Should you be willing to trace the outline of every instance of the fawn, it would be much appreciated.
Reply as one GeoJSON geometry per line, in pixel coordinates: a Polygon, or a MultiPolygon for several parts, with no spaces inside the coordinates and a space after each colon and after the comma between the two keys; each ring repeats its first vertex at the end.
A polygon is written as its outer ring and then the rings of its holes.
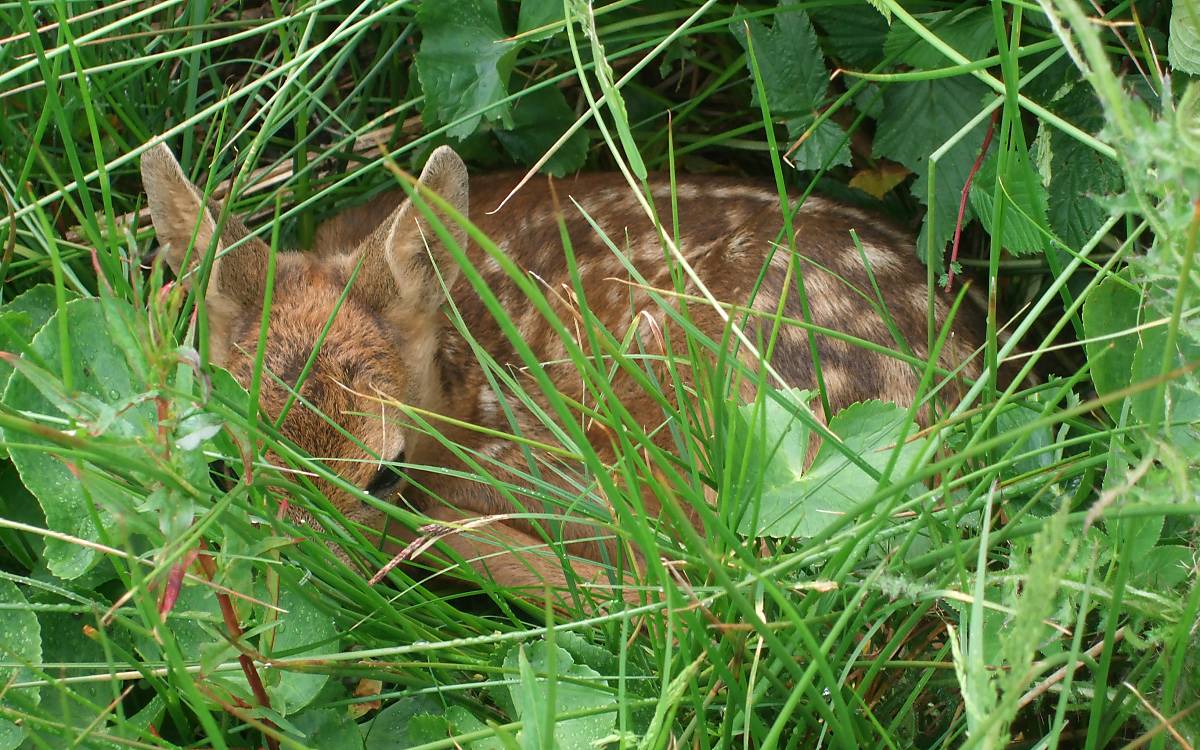
{"type": "MultiPolygon", "coordinates": [[[[512,174],[473,178],[452,148],[440,146],[429,158],[417,182],[424,210],[398,189],[318,226],[314,251],[278,253],[260,397],[264,412],[275,416],[289,398],[328,322],[330,326],[281,428],[284,436],[332,467],[344,480],[383,500],[403,502],[436,523],[436,540],[501,587],[538,592],[568,584],[562,559],[545,551],[552,542],[571,555],[570,572],[583,581],[603,582],[613,546],[598,540],[600,524],[583,516],[566,516],[558,525],[521,516],[544,513],[541,499],[503,494],[495,482],[472,478],[461,453],[477,458],[500,482],[519,487],[525,450],[503,434],[554,442],[546,425],[509,394],[497,393],[472,347],[481,347],[544,404],[514,348],[438,235],[439,228],[463,250],[563,397],[580,404],[591,399],[566,354],[565,343],[502,267],[442,207],[469,218],[528,278],[539,284],[569,331],[583,303],[619,341],[636,326],[636,333],[687,357],[686,337],[646,289],[674,288],[661,234],[619,174],[585,174],[551,183],[530,183],[493,214],[514,183],[512,174]],[[418,429],[401,405],[452,418],[437,425],[445,441],[418,429]],[[560,217],[573,247],[582,299],[575,298],[560,232],[560,217]],[[589,217],[620,250],[619,257],[589,222],[589,217]],[[379,461],[404,463],[403,477],[379,461]],[[645,282],[631,283],[631,265],[645,282]]],[[[802,275],[810,322],[894,349],[898,344],[874,303],[872,272],[892,319],[916,357],[926,357],[928,295],[925,275],[906,233],[859,209],[811,196],[792,217],[796,253],[790,253],[777,190],[741,179],[691,176],[677,179],[678,249],[715,299],[772,315],[805,320],[795,277],[802,275]]],[[[230,216],[217,233],[218,212],[186,178],[168,147],[159,144],[142,155],[141,171],[154,227],[167,262],[183,280],[208,250],[217,252],[204,294],[211,359],[245,383],[250,379],[259,333],[270,248],[230,216]]],[[[815,341],[829,404],[833,410],[867,398],[912,403],[921,368],[818,334],[815,341]]],[[[803,326],[783,326],[776,339],[770,367],[790,386],[813,387],[814,371],[808,336],[803,326]]],[[[387,514],[324,482],[322,488],[345,518],[381,535],[380,542],[400,550],[413,533],[387,530],[387,514]]],[[[612,388],[626,409],[649,433],[664,420],[662,404],[623,371],[616,371],[612,388]]],[[[981,338],[977,320],[958,321],[938,364],[975,376],[970,359],[981,338]]],[[[719,342],[728,324],[711,304],[690,303],[689,317],[702,332],[719,342]]],[[[671,233],[671,181],[656,177],[648,183],[656,214],[671,233]]],[[[586,436],[604,462],[616,460],[611,431],[592,424],[586,436]]],[[[740,331],[761,345],[773,322],[749,316],[740,331]]],[[[738,355],[752,371],[760,367],[757,352],[744,345],[738,355]]],[[[741,398],[751,398],[761,379],[745,378],[741,398]]],[[[944,300],[935,299],[934,317],[940,326],[948,313],[944,300]]],[[[677,370],[685,380],[693,376],[685,358],[677,370]]],[[[670,429],[652,433],[673,447],[670,429]]],[[[315,522],[293,510],[296,522],[315,522]]]]}

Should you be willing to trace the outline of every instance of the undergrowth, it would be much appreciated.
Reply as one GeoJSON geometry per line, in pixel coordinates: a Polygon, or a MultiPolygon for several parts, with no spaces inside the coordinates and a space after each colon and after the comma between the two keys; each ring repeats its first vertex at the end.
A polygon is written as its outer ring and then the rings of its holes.
{"type": "MultiPolygon", "coordinates": [[[[528,1],[93,4],[24,0],[0,3],[0,186],[4,190],[0,379],[0,748],[121,747],[455,748],[720,747],[1192,747],[1200,737],[1196,573],[1200,404],[1197,246],[1200,217],[1200,9],[1192,2],[1119,2],[1101,11],[1073,0],[973,3],[902,2],[528,1]],[[512,168],[565,176],[581,169],[621,169],[633,191],[649,171],[756,175],[789,187],[793,203],[813,192],[869,208],[912,229],[931,294],[957,299],[967,282],[987,306],[983,375],[919,435],[906,404],[859,403],[827,421],[834,434],[807,468],[803,458],[823,394],[760,389],[757,401],[731,402],[731,383],[747,374],[683,320],[701,377],[699,393],[663,415],[698,449],[669,454],[627,423],[621,461],[598,472],[592,447],[565,432],[560,454],[576,460],[585,500],[646,484],[704,518],[704,535],[685,523],[630,517],[610,530],[650,556],[645,605],[579,601],[574,611],[542,610],[478,580],[453,589],[401,567],[373,582],[333,553],[322,533],[288,523],[281,502],[338,523],[311,478],[335,475],[282,439],[243,388],[206,360],[192,294],[157,261],[136,163],[153,140],[169,141],[192,178],[279,248],[308,248],[320,221],[397,183],[389,161],[414,170],[437,144],[451,143],[475,173],[512,168]]],[[[612,366],[649,372],[631,342],[589,340],[569,356],[600,393],[599,345],[612,366]]],[[[336,537],[349,558],[382,568],[388,558],[350,530],[336,537]]],[[[530,497],[562,492],[528,470],[530,497]]],[[[623,425],[619,407],[599,400],[597,419],[623,425]]],[[[534,379],[508,382],[517,399],[534,379]]],[[[560,401],[558,419],[580,418],[560,401]]]]}

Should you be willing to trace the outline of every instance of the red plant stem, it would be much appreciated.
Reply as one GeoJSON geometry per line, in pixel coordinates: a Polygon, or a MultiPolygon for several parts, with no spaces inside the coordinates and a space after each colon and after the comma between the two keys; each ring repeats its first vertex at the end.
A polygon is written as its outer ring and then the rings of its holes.
{"type": "MultiPolygon", "coordinates": [[[[245,653],[239,653],[238,661],[257,702],[264,708],[271,709],[270,700],[253,660],[245,653]]],[[[240,643],[243,633],[230,597],[225,592],[216,592],[223,619],[232,642],[240,648],[240,643]]],[[[198,559],[207,578],[211,581],[215,581],[216,573],[215,563],[207,553],[207,543],[201,538],[200,543],[201,553],[198,559]]],[[[273,737],[263,734],[269,750],[278,750],[278,741],[273,737]]],[[[264,719],[264,723],[273,728],[277,728],[271,721],[264,719]]]]}
{"type": "Polygon", "coordinates": [[[1000,114],[1000,109],[996,109],[991,116],[979,153],[966,179],[961,195],[953,240],[948,273],[947,291],[951,290],[954,278],[954,269],[953,265],[957,260],[965,212],[970,189],[974,178],[980,167],[987,153],[994,135],[995,126],[1000,114]]]}

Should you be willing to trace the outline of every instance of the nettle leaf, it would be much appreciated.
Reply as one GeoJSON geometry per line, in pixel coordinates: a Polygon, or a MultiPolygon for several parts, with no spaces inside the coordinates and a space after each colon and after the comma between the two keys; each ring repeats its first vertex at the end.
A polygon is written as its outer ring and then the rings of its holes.
{"type": "Polygon", "coordinates": [[[483,118],[511,126],[510,104],[500,102],[508,96],[507,86],[520,43],[508,41],[501,24],[495,0],[458,0],[454,2],[422,3],[415,16],[422,31],[422,42],[416,57],[416,68],[425,97],[424,118],[427,124],[454,124],[445,131],[450,137],[462,139],[474,132],[483,118]]]}
{"type": "MultiPolygon", "coordinates": [[[[495,131],[497,138],[513,158],[522,163],[532,165],[574,124],[576,117],[560,89],[550,87],[527,92],[512,104],[512,127],[495,131]]],[[[578,170],[586,159],[588,144],[587,136],[582,129],[575,133],[560,147],[543,167],[543,171],[558,178],[578,170]]]]}
{"type": "MultiPolygon", "coordinates": [[[[8,664],[27,664],[36,665],[42,662],[42,636],[38,618],[29,608],[28,602],[14,583],[4,578],[0,578],[0,615],[0,650],[3,654],[2,661],[8,664]]],[[[0,716],[0,750],[15,750],[24,742],[26,729],[0,716]]],[[[12,705],[20,711],[38,703],[40,696],[37,690],[20,690],[8,695],[0,695],[0,703],[12,705]]],[[[34,673],[22,666],[0,666],[0,684],[7,688],[11,683],[34,678],[34,673]]]]}
{"type": "Polygon", "coordinates": [[[609,711],[572,719],[555,721],[552,727],[546,725],[546,687],[552,666],[555,683],[555,716],[568,712],[615,707],[616,698],[608,689],[608,683],[592,667],[577,663],[568,651],[543,641],[528,645],[522,645],[510,651],[505,660],[504,667],[521,675],[518,683],[509,687],[517,717],[525,723],[518,737],[523,747],[545,747],[542,739],[552,734],[554,741],[552,746],[560,750],[592,750],[599,741],[612,733],[616,722],[616,711],[609,711]]]}
{"type": "Polygon", "coordinates": [[[1168,57],[1171,67],[1177,70],[1195,75],[1200,75],[1200,8],[1192,0],[1173,0],[1172,5],[1172,12],[1170,20],[1168,46],[1168,57]]]}
{"type": "MultiPolygon", "coordinates": [[[[69,331],[74,404],[91,404],[103,413],[96,415],[106,434],[125,438],[156,433],[156,411],[151,403],[138,401],[145,388],[134,380],[124,353],[106,336],[97,334],[109,328],[100,300],[80,299],[68,303],[65,309],[69,331]]],[[[120,539],[114,513],[129,510],[129,498],[99,472],[85,464],[75,466],[78,477],[58,455],[55,444],[31,435],[5,432],[5,440],[31,446],[9,450],[23,482],[44,509],[48,528],[90,541],[100,541],[101,534],[93,519],[97,517],[111,540],[120,539]]],[[[33,338],[30,357],[46,364],[50,371],[28,370],[38,382],[32,382],[23,371],[12,375],[3,396],[4,405],[30,415],[44,415],[49,426],[61,429],[64,412],[55,406],[54,394],[61,389],[62,354],[56,313],[33,338]]],[[[58,578],[73,579],[85,573],[97,560],[96,553],[88,547],[48,538],[45,545],[47,566],[58,578]]]]}
{"type": "MultiPolygon", "coordinates": [[[[874,155],[900,163],[919,176],[912,186],[912,194],[928,207],[929,157],[952,138],[962,127],[979,113],[982,99],[987,90],[983,84],[967,75],[953,78],[897,83],[884,90],[884,109],[874,141],[874,155]]],[[[918,246],[919,254],[927,255],[927,234],[932,221],[935,261],[940,270],[942,252],[953,234],[963,187],[981,146],[988,123],[981,121],[939,158],[935,182],[934,207],[925,217],[918,246]]],[[[963,222],[970,220],[969,212],[963,222]]]]}
{"type": "MultiPolygon", "coordinates": [[[[825,119],[793,153],[790,158],[797,169],[803,171],[814,171],[829,166],[848,166],[852,163],[847,134],[839,125],[831,120],[825,119]]],[[[788,133],[793,139],[798,138],[806,132],[816,118],[811,115],[805,116],[788,122],[788,133]]]]}
{"type": "MultiPolygon", "coordinates": [[[[1139,337],[1133,330],[1137,325],[1142,304],[1142,294],[1128,279],[1128,273],[1115,277],[1105,278],[1083,302],[1082,319],[1087,342],[1085,346],[1092,380],[1098,394],[1102,396],[1129,386],[1134,358],[1138,347],[1139,337]],[[1106,338],[1123,331],[1130,332],[1118,337],[1106,338]]],[[[1114,420],[1120,419],[1121,401],[1108,402],[1105,407],[1114,420]]]]}
{"type": "MultiPolygon", "coordinates": [[[[944,42],[969,59],[976,60],[987,56],[995,46],[995,33],[990,11],[983,8],[972,8],[964,12],[946,11],[917,14],[913,17],[944,42]]],[[[949,66],[955,63],[926,41],[907,25],[897,24],[892,26],[887,36],[883,49],[885,56],[897,54],[897,62],[918,68],[931,69],[949,66]]]]}
{"type": "Polygon", "coordinates": [[[1047,215],[1047,195],[1040,178],[1022,149],[1009,154],[1004,176],[997,186],[996,179],[998,159],[995,154],[990,155],[981,166],[972,183],[969,199],[975,214],[989,234],[993,233],[993,198],[998,194],[1006,203],[1000,240],[1004,248],[1017,255],[1041,252],[1051,245],[1050,239],[1044,233],[1049,231],[1047,215]]]}
{"type": "MultiPolygon", "coordinates": [[[[755,57],[770,110],[775,115],[790,115],[813,112],[824,97],[828,86],[828,75],[814,28],[802,6],[794,0],[782,0],[777,8],[774,25],[769,28],[756,18],[737,17],[739,11],[735,10],[735,18],[730,24],[730,29],[744,49],[748,49],[746,34],[748,28],[752,38],[755,57]]],[[[752,91],[752,103],[758,105],[758,94],[756,86],[752,91]]],[[[753,72],[749,58],[746,67],[753,72]]]]}
{"type": "MultiPolygon", "coordinates": [[[[810,432],[795,415],[797,409],[806,409],[807,392],[791,391],[788,396],[791,406],[784,406],[770,399],[763,403],[765,425],[753,425],[755,404],[739,407],[749,436],[751,456],[766,456],[766,466],[751,468],[762,471],[762,485],[757,514],[745,513],[738,531],[749,536],[792,537],[811,537],[876,491],[877,482],[832,445],[823,442],[808,469],[804,467],[810,432]]],[[[852,452],[881,473],[889,462],[906,417],[906,411],[894,404],[877,401],[868,401],[852,405],[833,416],[828,426],[852,452]]],[[[909,471],[925,444],[923,439],[907,441],[901,450],[892,476],[901,476],[909,471]]]]}
{"type": "MultiPolygon", "coordinates": [[[[1117,162],[1056,128],[1049,128],[1050,166],[1050,180],[1048,192],[1049,225],[1068,247],[1077,249],[1083,246],[1110,216],[1110,209],[1100,201],[1105,197],[1109,197],[1122,190],[1123,178],[1117,162]]],[[[1056,105],[1056,112],[1085,131],[1093,133],[1100,131],[1104,123],[1104,113],[1089,85],[1075,85],[1056,105]]]]}

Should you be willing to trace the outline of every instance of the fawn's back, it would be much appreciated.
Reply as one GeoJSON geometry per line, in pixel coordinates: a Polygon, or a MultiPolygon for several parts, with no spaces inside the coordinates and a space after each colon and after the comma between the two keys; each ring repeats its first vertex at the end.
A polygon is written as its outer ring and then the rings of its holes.
{"type": "MultiPolygon", "coordinates": [[[[669,259],[659,232],[620,175],[592,174],[554,182],[534,180],[497,210],[516,181],[515,174],[468,179],[464,165],[446,147],[433,153],[420,183],[470,219],[545,296],[558,320],[583,351],[591,351],[585,316],[645,358],[642,370],[673,394],[661,361],[670,352],[684,390],[696,387],[686,337],[669,310],[687,307],[687,319],[712,340],[735,346],[725,322],[730,316],[751,346],[737,345],[748,374],[759,370],[761,352],[771,351],[772,377],[742,376],[740,397],[751,398],[758,384],[815,387],[814,354],[804,320],[815,326],[815,354],[831,408],[873,398],[911,404],[927,350],[929,300],[924,274],[906,234],[857,209],[811,196],[792,220],[793,255],[776,191],[768,185],[727,178],[681,177],[673,188],[664,178],[651,180],[653,207],[669,233],[678,216],[677,248],[712,297],[731,306],[721,316],[690,279],[677,289],[678,264],[669,259]],[[823,327],[910,356],[908,360],[818,332],[823,327]],[[574,256],[576,283],[566,259],[559,212],[574,256]]],[[[438,521],[452,522],[543,508],[546,500],[498,490],[497,486],[521,487],[528,441],[555,442],[554,432],[480,364],[479,348],[544,406],[547,402],[514,345],[423,212],[396,190],[327,222],[317,232],[315,252],[278,255],[261,402],[268,413],[279,414],[301,377],[300,401],[283,422],[285,435],[357,486],[389,500],[397,495],[438,521]],[[445,441],[425,434],[408,406],[441,431],[445,441]],[[391,459],[410,465],[403,479],[377,461],[391,459]],[[470,477],[473,465],[494,475],[488,483],[470,477]],[[522,434],[523,444],[498,436],[522,434]]],[[[211,242],[222,250],[205,294],[213,359],[248,381],[259,332],[268,248],[234,220],[217,237],[216,222],[164,146],[143,156],[143,173],[157,232],[178,274],[191,265],[184,256],[198,222],[197,257],[211,242]]],[[[518,340],[543,364],[556,392],[586,409],[597,397],[571,360],[567,342],[497,261],[439,208],[438,216],[515,328],[518,340]]],[[[674,444],[660,396],[626,370],[615,372],[611,390],[644,431],[675,451],[696,448],[674,444]]],[[[974,320],[958,324],[940,358],[950,370],[966,361],[979,341],[974,320]]],[[[543,543],[534,522],[505,517],[489,531],[504,546],[543,543]]],[[[324,487],[344,515],[379,531],[385,516],[349,494],[324,487]]],[[[585,419],[586,435],[604,461],[614,459],[612,426],[585,419]]],[[[525,563],[476,564],[511,585],[530,583],[525,563]]],[[[576,541],[596,535],[590,523],[565,523],[550,536],[576,541]]],[[[463,557],[486,555],[486,546],[457,533],[446,540],[463,557]]],[[[603,545],[586,541],[571,549],[586,558],[601,559],[603,545]]],[[[947,305],[935,298],[933,319],[941,325],[947,305]]],[[[564,479],[563,505],[571,502],[572,481],[564,479]]],[[[557,582],[561,576],[541,565],[539,575],[557,582]]]]}

